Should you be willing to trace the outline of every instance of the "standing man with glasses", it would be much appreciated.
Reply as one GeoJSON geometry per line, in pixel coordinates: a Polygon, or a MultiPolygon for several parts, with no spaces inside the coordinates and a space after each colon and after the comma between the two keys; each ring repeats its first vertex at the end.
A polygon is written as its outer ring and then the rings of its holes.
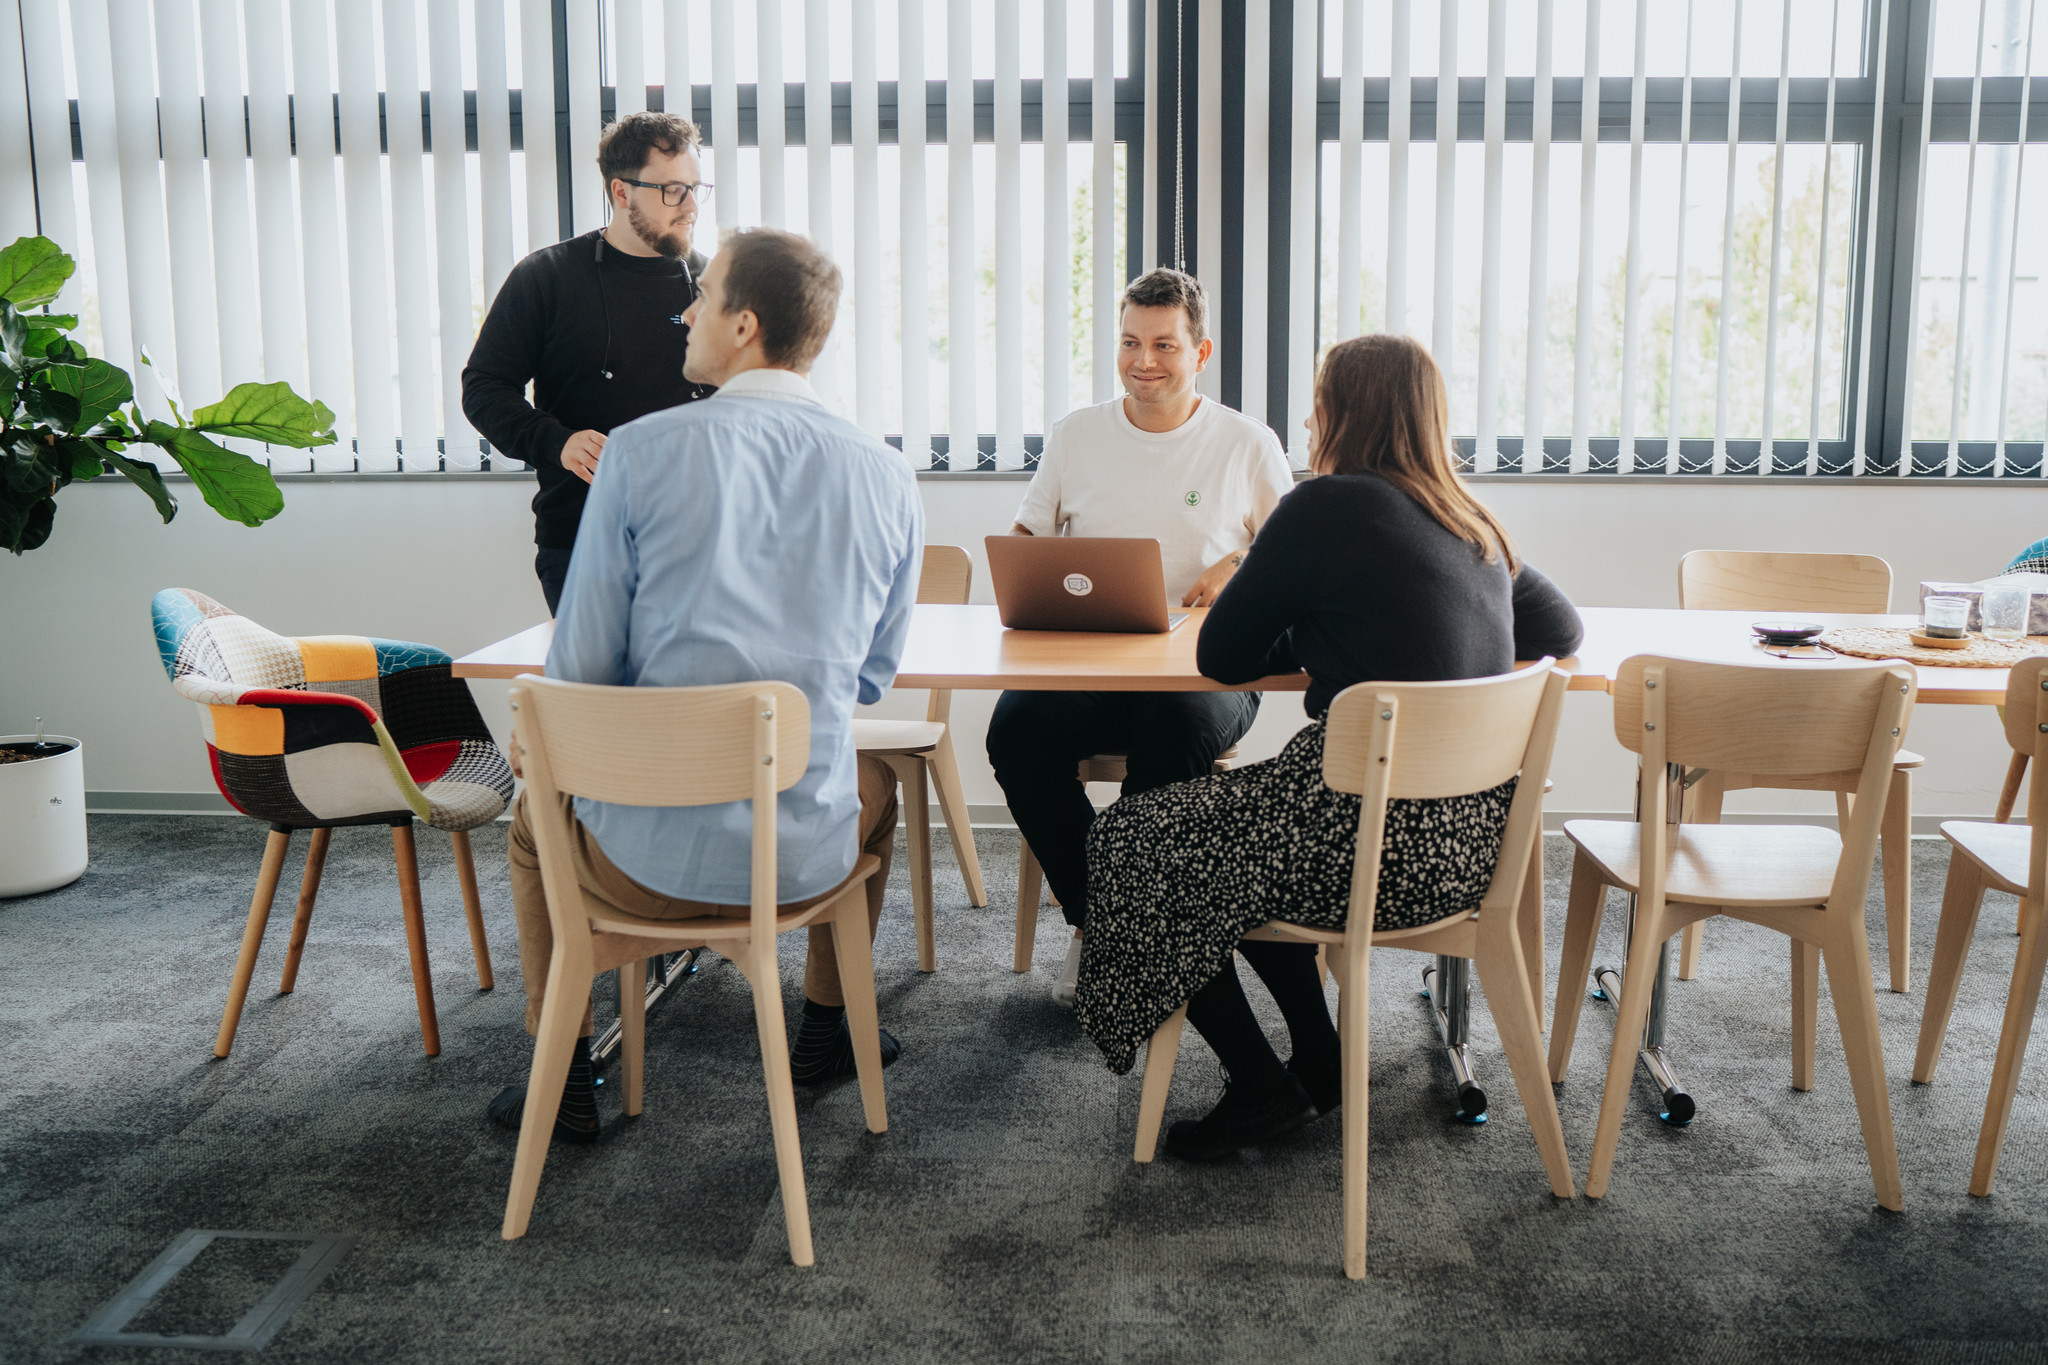
{"type": "Polygon", "coordinates": [[[716,390],[683,377],[689,329],[683,318],[698,296],[706,259],[692,249],[693,227],[713,187],[701,180],[698,128],[677,114],[639,111],[611,124],[599,143],[598,162],[613,215],[606,227],[533,251],[508,274],[484,322],[463,375],[463,412],[495,451],[534,467],[541,486],[532,503],[536,524],[536,570],[551,616],[557,609],[587,494],[610,430],[636,418],[708,396],[716,390]]]}

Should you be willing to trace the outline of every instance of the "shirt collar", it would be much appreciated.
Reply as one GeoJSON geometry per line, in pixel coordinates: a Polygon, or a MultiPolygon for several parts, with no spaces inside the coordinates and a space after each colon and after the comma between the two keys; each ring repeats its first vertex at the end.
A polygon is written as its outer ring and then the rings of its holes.
{"type": "Polygon", "coordinates": [[[720,396],[737,396],[758,397],[791,402],[803,402],[822,407],[824,401],[805,377],[791,370],[775,368],[757,368],[735,375],[717,390],[720,396]]]}

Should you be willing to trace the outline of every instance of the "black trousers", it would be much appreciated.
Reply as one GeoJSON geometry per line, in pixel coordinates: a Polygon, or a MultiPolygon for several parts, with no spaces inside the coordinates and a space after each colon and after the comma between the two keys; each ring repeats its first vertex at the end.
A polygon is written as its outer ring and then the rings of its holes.
{"type": "Polygon", "coordinates": [[[563,590],[572,552],[567,549],[536,547],[535,568],[551,618],[556,615],[563,590]]]}
{"type": "Polygon", "coordinates": [[[1242,692],[1131,693],[1125,692],[1005,691],[997,702],[987,736],[987,753],[1019,829],[1037,857],[1070,925],[1085,924],[1087,883],[1086,838],[1096,813],[1078,776],[1078,763],[1095,754],[1126,753],[1128,774],[1121,790],[1126,796],[1209,774],[1214,759],[1238,741],[1251,726],[1259,708],[1259,694],[1242,692]]]}

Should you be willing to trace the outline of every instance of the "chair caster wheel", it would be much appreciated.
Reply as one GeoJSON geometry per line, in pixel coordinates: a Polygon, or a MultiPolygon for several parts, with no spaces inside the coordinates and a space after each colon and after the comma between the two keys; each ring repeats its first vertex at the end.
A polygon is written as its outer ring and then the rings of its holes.
{"type": "Polygon", "coordinates": [[[1680,1090],[1670,1089],[1663,1093],[1664,1106],[1657,1117],[1668,1126],[1680,1127],[1689,1125],[1695,1117],[1696,1109],[1692,1096],[1680,1090]]]}
{"type": "Polygon", "coordinates": [[[1476,1085],[1467,1084],[1459,1090],[1459,1106],[1452,1117],[1459,1123],[1476,1126],[1487,1122],[1487,1099],[1483,1091],[1476,1085]]]}

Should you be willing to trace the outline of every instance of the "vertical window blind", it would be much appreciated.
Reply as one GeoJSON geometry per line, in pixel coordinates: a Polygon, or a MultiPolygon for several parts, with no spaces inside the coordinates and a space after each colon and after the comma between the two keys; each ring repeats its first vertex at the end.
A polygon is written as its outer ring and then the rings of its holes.
{"type": "MultiPolygon", "coordinates": [[[[1428,343],[1445,371],[1459,446],[1474,471],[1531,474],[2042,477],[2048,426],[2048,299],[2041,298],[2048,184],[2026,170],[2048,72],[2033,59],[2038,0],[357,0],[0,0],[0,126],[0,232],[49,234],[82,262],[57,310],[80,312],[86,344],[135,369],[145,407],[174,388],[201,402],[241,379],[285,379],[334,408],[344,441],[309,458],[327,471],[478,469],[489,457],[459,411],[459,373],[481,315],[521,254],[604,221],[594,147],[606,121],[636,108],[678,108],[701,124],[713,197],[697,242],[754,222],[809,232],[839,259],[848,281],[840,322],[814,376],[832,404],[927,469],[1012,470],[1030,466],[1051,421],[1115,391],[1115,295],[1139,269],[1180,263],[1208,284],[1219,350],[1201,389],[1274,425],[1300,466],[1314,360],[1321,347],[1368,330],[1406,331],[1428,343]]],[[[276,468],[307,469],[306,453],[275,452],[276,468]]]]}

